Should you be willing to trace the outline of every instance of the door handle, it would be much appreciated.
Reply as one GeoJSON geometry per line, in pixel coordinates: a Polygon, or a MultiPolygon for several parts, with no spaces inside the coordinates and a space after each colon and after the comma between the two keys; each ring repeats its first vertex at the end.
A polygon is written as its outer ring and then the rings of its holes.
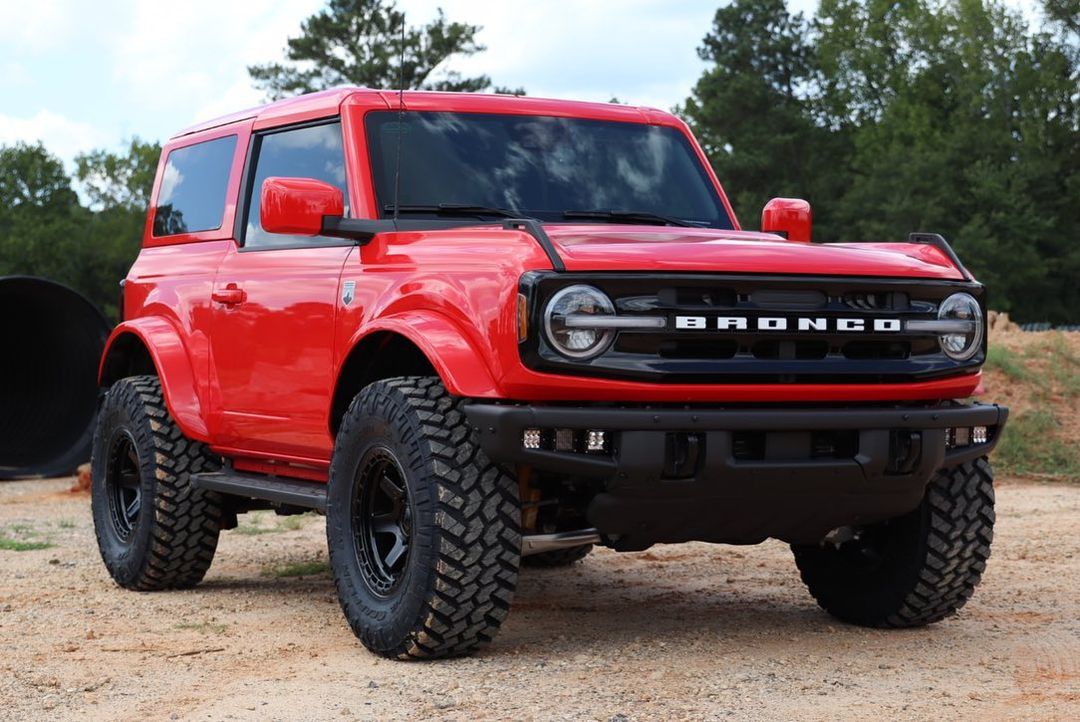
{"type": "Polygon", "coordinates": [[[215,302],[220,303],[228,306],[242,304],[246,299],[246,293],[234,284],[230,283],[225,288],[212,291],[211,299],[215,302]]]}

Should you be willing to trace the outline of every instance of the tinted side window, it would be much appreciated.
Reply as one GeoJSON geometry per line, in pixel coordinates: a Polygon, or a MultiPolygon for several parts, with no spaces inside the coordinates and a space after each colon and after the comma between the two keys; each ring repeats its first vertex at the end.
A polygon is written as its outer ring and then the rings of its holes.
{"type": "Polygon", "coordinates": [[[155,212],[153,228],[154,237],[213,230],[221,228],[225,206],[227,187],[237,139],[232,135],[173,150],[169,154],[162,179],[155,212]]]}
{"type": "Polygon", "coordinates": [[[254,174],[247,211],[244,242],[245,247],[274,247],[302,245],[316,240],[310,237],[268,233],[262,228],[260,220],[261,192],[263,181],[269,177],[288,177],[311,178],[329,183],[341,189],[345,199],[345,216],[349,214],[345,166],[340,122],[336,122],[267,134],[257,140],[254,174]]]}

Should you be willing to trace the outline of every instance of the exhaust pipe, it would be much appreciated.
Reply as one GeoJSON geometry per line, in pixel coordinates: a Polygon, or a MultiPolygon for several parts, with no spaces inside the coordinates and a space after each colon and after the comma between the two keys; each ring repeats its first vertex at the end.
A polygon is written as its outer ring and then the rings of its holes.
{"type": "Polygon", "coordinates": [[[72,472],[89,458],[98,398],[97,370],[110,326],[102,312],[82,295],[61,284],[40,277],[0,277],[0,339],[4,339],[0,357],[0,479],[64,475],[72,472]]]}
{"type": "Polygon", "coordinates": [[[522,537],[522,556],[528,556],[551,551],[591,544],[597,544],[602,542],[600,534],[595,528],[575,531],[559,532],[551,534],[529,535],[522,537]]]}

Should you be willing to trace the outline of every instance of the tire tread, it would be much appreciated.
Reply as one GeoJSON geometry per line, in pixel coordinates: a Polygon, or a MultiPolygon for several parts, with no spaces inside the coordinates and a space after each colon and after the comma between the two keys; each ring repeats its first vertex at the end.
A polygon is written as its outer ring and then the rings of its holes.
{"type": "MultiPolygon", "coordinates": [[[[123,378],[109,390],[105,405],[124,405],[136,419],[141,415],[146,421],[144,429],[133,429],[137,444],[146,440],[153,449],[155,482],[151,535],[139,566],[132,577],[117,581],[127,588],[140,591],[189,588],[201,581],[211,565],[219,537],[222,506],[219,494],[195,488],[190,482],[190,474],[216,469],[220,465],[204,444],[185,437],[168,412],[159,378],[146,375],[123,378]]],[[[99,545],[104,550],[102,535],[105,531],[96,524],[95,529],[99,545]]]]}
{"type": "Polygon", "coordinates": [[[794,546],[795,558],[804,582],[820,606],[838,618],[867,626],[890,628],[919,627],[939,621],[954,614],[968,602],[980,581],[990,555],[995,518],[994,505],[993,472],[988,460],[984,457],[949,469],[939,471],[928,485],[926,495],[918,512],[922,514],[921,545],[913,552],[919,556],[910,561],[912,573],[895,574],[890,604],[857,605],[848,591],[830,582],[828,575],[822,574],[815,551],[794,546]]]}
{"type": "MultiPolygon", "coordinates": [[[[373,383],[362,390],[353,400],[340,428],[339,439],[355,433],[354,427],[365,414],[379,414],[399,428],[415,430],[405,437],[412,453],[427,456],[436,505],[435,522],[440,531],[432,587],[426,590],[417,624],[403,639],[387,646],[366,623],[361,610],[350,601],[349,583],[334,573],[343,610],[354,632],[369,649],[388,657],[400,659],[427,659],[468,654],[491,641],[507,616],[516,586],[520,554],[519,507],[516,483],[481,452],[477,433],[468,423],[462,409],[463,400],[450,396],[437,377],[398,377],[373,383]]],[[[331,544],[331,556],[337,552],[331,544]]]]}

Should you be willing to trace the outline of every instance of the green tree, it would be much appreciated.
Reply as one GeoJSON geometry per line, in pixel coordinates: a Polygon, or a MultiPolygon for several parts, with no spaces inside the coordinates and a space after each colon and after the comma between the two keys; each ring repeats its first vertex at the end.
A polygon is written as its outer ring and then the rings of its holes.
{"type": "Polygon", "coordinates": [[[160,144],[133,138],[124,152],[116,153],[105,150],[96,150],[76,157],[76,177],[92,208],[84,227],[85,245],[94,251],[82,260],[77,276],[71,283],[109,313],[114,312],[118,282],[124,277],[139,251],[153,184],[161,151],[160,144]]]}
{"type": "Polygon", "coordinates": [[[1048,21],[1059,26],[1064,30],[1080,38],[1080,0],[1044,0],[1043,9],[1048,21]]]}
{"type": "Polygon", "coordinates": [[[0,147],[0,213],[7,211],[46,212],[50,211],[65,212],[79,205],[77,196],[71,187],[71,180],[59,159],[49,153],[40,142],[34,145],[19,142],[12,146],[0,147]]]}
{"type": "Polygon", "coordinates": [[[81,292],[111,316],[116,314],[117,284],[124,276],[139,251],[148,198],[159,151],[156,145],[133,141],[126,153],[92,152],[76,158],[77,174],[84,184],[94,210],[83,206],[61,161],[46,150],[42,144],[21,144],[0,148],[0,275],[37,275],[61,282],[81,292]]]}
{"type": "Polygon", "coordinates": [[[1033,31],[1020,13],[995,0],[823,0],[813,21],[789,14],[782,0],[738,1],[719,10],[700,53],[709,65],[683,108],[744,219],[771,195],[797,195],[814,204],[816,240],[901,240],[912,230],[939,231],[952,242],[967,265],[991,288],[991,303],[1022,320],[1075,321],[1080,315],[1080,200],[1080,34],[1080,5],[1074,0],[1045,0],[1047,28],[1033,31]]]}
{"type": "Polygon", "coordinates": [[[131,140],[126,153],[118,154],[103,150],[97,150],[75,156],[76,176],[92,205],[99,208],[122,208],[145,213],[148,206],[161,150],[160,144],[156,142],[145,142],[136,137],[131,140]]]}
{"type": "Polygon", "coordinates": [[[951,240],[966,264],[992,289],[992,304],[1021,318],[1063,321],[1080,313],[1080,301],[1073,280],[1080,269],[1080,256],[1067,235],[1075,194],[1077,160],[1075,83],[1070,81],[1069,60],[1059,43],[1047,34],[1032,32],[1021,15],[997,3],[961,0],[951,2],[823,0],[816,23],[818,51],[826,81],[820,101],[831,127],[847,127],[854,141],[848,169],[854,176],[847,193],[830,200],[845,237],[872,240],[896,238],[911,230],[939,231],[951,240]]]}
{"type": "MultiPolygon", "coordinates": [[[[692,125],[745,226],[756,229],[763,204],[772,196],[798,195],[814,202],[836,194],[844,178],[820,171],[823,163],[835,163],[844,157],[843,137],[828,132],[815,121],[811,94],[817,82],[816,60],[809,36],[809,26],[802,14],[790,14],[783,0],[738,0],[716,11],[712,28],[698,51],[701,58],[710,64],[683,107],[677,109],[692,125]]],[[[818,228],[828,227],[830,208],[826,202],[816,206],[818,228]]]]}
{"type": "Polygon", "coordinates": [[[286,62],[250,66],[248,70],[256,86],[265,90],[271,100],[341,85],[354,85],[373,88],[397,88],[403,79],[405,88],[475,92],[490,89],[491,81],[488,76],[464,77],[459,73],[445,69],[444,64],[454,56],[469,56],[486,49],[474,40],[480,26],[447,21],[441,9],[433,21],[425,25],[406,27],[403,44],[402,31],[405,17],[392,0],[330,0],[327,8],[303,21],[299,36],[287,40],[286,62]],[[434,77],[441,67],[443,77],[434,77]]]}
{"type": "Polygon", "coordinates": [[[72,285],[79,271],[81,258],[77,240],[88,215],[81,206],[61,161],[47,151],[41,143],[33,144],[18,143],[12,146],[0,148],[0,275],[34,275],[47,277],[72,285]]]}

